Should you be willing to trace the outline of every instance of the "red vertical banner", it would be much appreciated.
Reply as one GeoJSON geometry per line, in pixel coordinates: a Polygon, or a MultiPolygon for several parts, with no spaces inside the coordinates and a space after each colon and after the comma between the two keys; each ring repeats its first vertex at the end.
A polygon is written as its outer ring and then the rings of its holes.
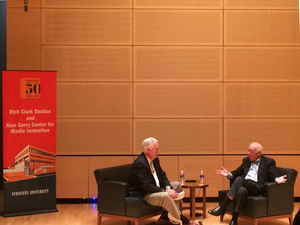
{"type": "Polygon", "coordinates": [[[3,211],[3,216],[12,216],[57,211],[56,206],[56,72],[46,71],[3,71],[2,76],[3,142],[3,211]]]}

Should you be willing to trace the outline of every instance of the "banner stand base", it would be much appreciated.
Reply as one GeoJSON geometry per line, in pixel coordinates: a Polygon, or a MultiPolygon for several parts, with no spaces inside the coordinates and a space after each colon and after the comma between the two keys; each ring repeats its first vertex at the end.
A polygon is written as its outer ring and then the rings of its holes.
{"type": "Polygon", "coordinates": [[[3,209],[3,190],[0,190],[0,212],[2,215],[3,209]]]}
{"type": "Polygon", "coordinates": [[[47,213],[58,212],[58,210],[56,209],[46,209],[44,210],[31,211],[25,212],[9,213],[2,213],[2,216],[5,217],[9,217],[20,216],[29,215],[38,214],[47,213]]]}

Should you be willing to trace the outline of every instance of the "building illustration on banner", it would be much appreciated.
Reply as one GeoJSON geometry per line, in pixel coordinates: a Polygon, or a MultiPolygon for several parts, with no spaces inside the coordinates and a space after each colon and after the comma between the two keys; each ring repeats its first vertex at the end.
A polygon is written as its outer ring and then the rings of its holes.
{"type": "Polygon", "coordinates": [[[52,152],[30,145],[27,145],[24,149],[19,152],[15,157],[14,163],[13,161],[10,168],[4,168],[3,172],[3,176],[6,182],[10,182],[15,181],[35,178],[38,176],[56,172],[56,155],[52,152]]]}

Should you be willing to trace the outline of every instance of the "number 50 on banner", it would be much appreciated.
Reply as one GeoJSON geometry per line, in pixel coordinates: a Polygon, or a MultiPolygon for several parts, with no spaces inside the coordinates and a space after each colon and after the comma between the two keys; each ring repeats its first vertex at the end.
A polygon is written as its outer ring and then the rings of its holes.
{"type": "Polygon", "coordinates": [[[40,98],[41,89],[40,80],[39,78],[21,78],[20,81],[20,98],[24,99],[29,98],[40,98]]]}

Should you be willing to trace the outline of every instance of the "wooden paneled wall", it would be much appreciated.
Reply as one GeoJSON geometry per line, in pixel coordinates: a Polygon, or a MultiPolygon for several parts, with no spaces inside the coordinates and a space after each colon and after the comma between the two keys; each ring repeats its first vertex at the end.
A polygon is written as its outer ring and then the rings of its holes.
{"type": "MultiPolygon", "coordinates": [[[[198,179],[201,170],[205,170],[206,182],[210,185],[207,196],[217,196],[217,191],[228,186],[227,180],[215,175],[215,170],[223,165],[229,169],[237,167],[246,153],[249,142],[256,141],[263,143],[265,154],[276,159],[278,166],[294,168],[300,172],[300,137],[300,62],[299,13],[298,0],[135,0],[29,0],[29,12],[23,12],[23,1],[11,0],[7,2],[7,69],[12,70],[58,70],[57,92],[57,198],[78,198],[96,196],[96,185],[92,171],[97,168],[129,163],[139,154],[141,141],[148,136],[155,136],[160,142],[162,164],[171,180],[178,180],[179,170],[184,170],[187,179],[198,179]]],[[[298,178],[294,195],[300,197],[300,178],[298,178]]]]}

